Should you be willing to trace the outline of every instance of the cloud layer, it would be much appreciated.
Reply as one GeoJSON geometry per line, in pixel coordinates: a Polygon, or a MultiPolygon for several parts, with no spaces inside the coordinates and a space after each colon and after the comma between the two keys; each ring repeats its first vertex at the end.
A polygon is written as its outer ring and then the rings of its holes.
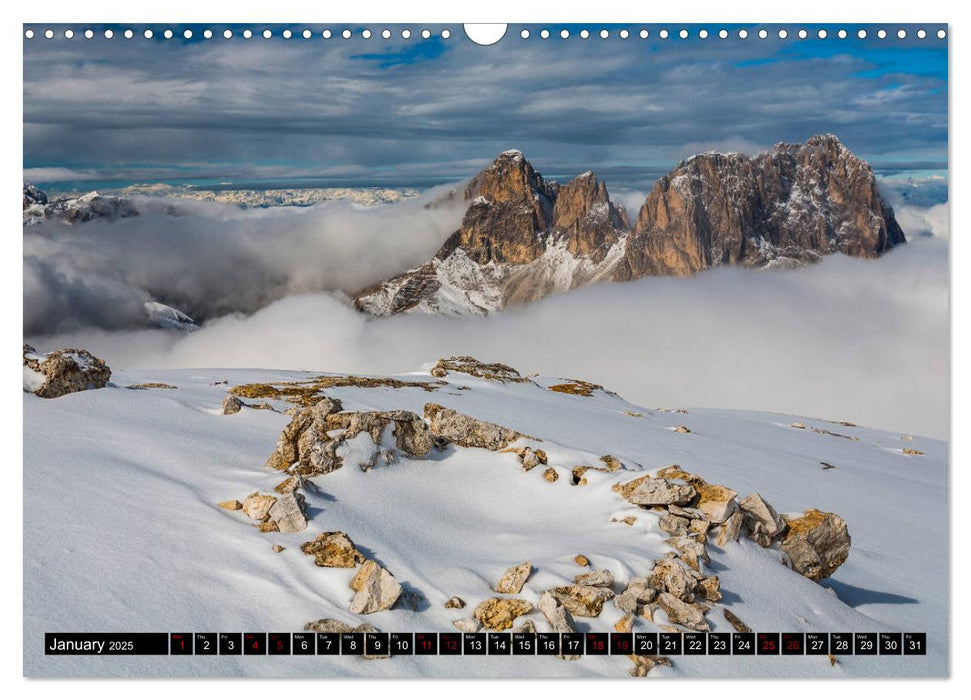
{"type": "Polygon", "coordinates": [[[921,237],[874,262],[835,255],[814,266],[790,271],[713,270],[689,279],[656,278],[621,284],[599,284],[486,318],[401,317],[368,321],[330,294],[291,295],[249,316],[228,315],[187,336],[161,331],[111,332],[84,330],[61,336],[30,338],[41,349],[81,344],[117,367],[257,367],[376,373],[411,371],[440,357],[461,353],[506,362],[525,372],[580,378],[601,384],[646,407],[706,406],[784,411],[939,437],[949,435],[949,342],[947,244],[938,237],[921,237]]]}

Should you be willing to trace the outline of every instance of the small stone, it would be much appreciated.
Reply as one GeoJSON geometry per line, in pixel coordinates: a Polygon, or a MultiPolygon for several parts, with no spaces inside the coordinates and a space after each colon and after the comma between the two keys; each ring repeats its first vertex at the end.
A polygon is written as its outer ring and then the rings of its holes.
{"type": "Polygon", "coordinates": [[[474,613],[475,618],[487,629],[495,631],[503,631],[512,627],[515,618],[526,614],[532,610],[532,605],[527,601],[521,599],[507,598],[490,598],[478,605],[474,613]]]}
{"type": "Polygon", "coordinates": [[[354,630],[352,626],[331,618],[323,618],[313,622],[309,622],[304,625],[304,630],[312,631],[322,633],[348,633],[354,630]]]}
{"type": "Polygon", "coordinates": [[[791,424],[790,425],[791,428],[800,429],[805,429],[806,427],[805,423],[799,422],[795,422],[791,424]]]}
{"type": "Polygon", "coordinates": [[[590,564],[589,560],[583,554],[579,554],[573,559],[578,566],[585,567],[589,566],[590,564]]]}
{"type": "Polygon", "coordinates": [[[666,591],[687,602],[693,601],[696,580],[677,559],[661,559],[656,562],[651,575],[648,579],[651,587],[660,591],[666,591]]]}
{"type": "Polygon", "coordinates": [[[604,455],[600,457],[600,461],[604,463],[606,471],[611,472],[617,471],[623,468],[623,465],[621,461],[612,455],[604,455]]]}
{"type": "Polygon", "coordinates": [[[632,614],[628,613],[615,623],[614,628],[618,633],[631,633],[633,626],[633,618],[632,614]]]}
{"type": "Polygon", "coordinates": [[[575,584],[571,586],[558,587],[550,589],[549,593],[573,615],[579,617],[596,617],[600,615],[604,603],[614,597],[614,593],[608,588],[596,586],[587,586],[575,584]]]}
{"type": "Polygon", "coordinates": [[[305,554],[314,556],[316,565],[322,567],[352,568],[365,561],[364,555],[356,549],[351,539],[344,532],[322,532],[312,541],[303,543],[300,550],[305,554]]]}
{"type": "Polygon", "coordinates": [[[274,491],[280,494],[291,494],[299,490],[305,490],[307,486],[311,484],[309,481],[302,476],[298,475],[294,475],[286,479],[275,486],[274,491]]]}
{"type": "Polygon", "coordinates": [[[623,518],[612,518],[611,521],[612,522],[622,523],[628,526],[633,526],[637,520],[637,516],[626,516],[623,518]]]}
{"type": "Polygon", "coordinates": [[[244,404],[239,398],[233,395],[227,395],[222,402],[222,413],[225,415],[231,415],[240,412],[244,404]]]}
{"type": "Polygon", "coordinates": [[[725,618],[734,628],[738,633],[750,633],[753,631],[733,613],[727,608],[723,608],[723,614],[725,618]]]}
{"type": "Polygon", "coordinates": [[[758,493],[754,493],[739,502],[739,506],[744,513],[746,525],[751,533],[759,537],[756,541],[765,546],[762,542],[766,536],[770,541],[783,533],[786,528],[786,522],[769,503],[764,500],[758,493]],[[754,528],[757,523],[762,528],[754,528]]]}
{"type": "Polygon", "coordinates": [[[718,576],[712,576],[703,579],[696,584],[695,588],[695,592],[706,600],[712,602],[718,602],[722,600],[722,595],[720,591],[720,581],[718,576]]]}
{"type": "Polygon", "coordinates": [[[614,578],[609,570],[596,571],[580,574],[575,577],[575,583],[582,586],[611,587],[614,582],[614,578]]]}
{"type": "Polygon", "coordinates": [[[273,551],[277,553],[281,553],[281,552],[285,551],[285,547],[281,545],[277,544],[273,546],[273,551]]]}
{"type": "Polygon", "coordinates": [[[483,628],[479,621],[474,618],[464,618],[462,619],[454,620],[452,624],[460,631],[468,633],[474,633],[478,632],[483,628]]]}
{"type": "Polygon", "coordinates": [[[661,517],[658,524],[663,531],[674,536],[682,536],[687,534],[690,522],[688,519],[674,515],[668,512],[661,517]]]}
{"type": "Polygon", "coordinates": [[[644,506],[665,506],[669,504],[684,505],[693,500],[697,494],[696,490],[690,485],[662,478],[641,477],[636,486],[628,492],[626,499],[632,504],[644,506]]]}
{"type": "Polygon", "coordinates": [[[308,520],[304,510],[304,499],[302,495],[295,493],[290,493],[279,496],[268,510],[268,517],[275,522],[279,531],[285,533],[290,533],[302,531],[307,527],[308,520]]]}
{"type": "Polygon", "coordinates": [[[661,592],[657,600],[658,604],[666,613],[670,622],[698,631],[709,631],[710,627],[705,618],[705,608],[699,605],[686,602],[668,592],[661,592]]]}
{"type": "Polygon", "coordinates": [[[718,536],[717,543],[719,547],[723,547],[730,542],[737,542],[739,537],[741,528],[744,521],[744,517],[741,512],[736,511],[722,525],[718,536]]]}
{"type": "Polygon", "coordinates": [[[903,448],[902,453],[908,455],[915,456],[924,455],[925,453],[919,450],[914,449],[910,448],[903,448]]]}
{"type": "Polygon", "coordinates": [[[630,669],[629,674],[633,677],[642,678],[647,676],[652,669],[658,666],[672,666],[671,661],[666,657],[656,656],[629,655],[629,658],[634,662],[634,666],[630,669]]]}
{"type": "Polygon", "coordinates": [[[240,510],[244,507],[240,501],[234,499],[221,502],[218,505],[222,508],[233,511],[240,510]]]}
{"type": "Polygon", "coordinates": [[[519,594],[532,571],[532,567],[531,563],[527,561],[522,564],[511,567],[504,573],[495,587],[495,591],[499,593],[510,594],[519,594]]]}
{"type": "Polygon", "coordinates": [[[529,634],[534,634],[537,632],[534,621],[527,619],[519,625],[512,628],[512,633],[529,634]]]}
{"type": "Polygon", "coordinates": [[[259,522],[258,530],[262,533],[266,533],[279,532],[279,528],[276,522],[272,520],[267,521],[259,522]]]}
{"type": "Polygon", "coordinates": [[[691,433],[691,431],[687,426],[681,425],[679,425],[673,430],[678,433],[685,434],[691,433]]]}
{"type": "Polygon", "coordinates": [[[445,601],[444,607],[450,609],[461,609],[466,607],[466,602],[459,597],[454,596],[445,601]]]}
{"type": "Polygon", "coordinates": [[[543,472],[542,476],[547,482],[554,483],[559,479],[559,475],[556,470],[552,467],[547,467],[543,472]]]}
{"type": "Polygon", "coordinates": [[[350,612],[357,614],[367,614],[390,609],[401,594],[402,588],[391,573],[372,560],[367,560],[362,565],[351,581],[350,586],[356,593],[350,605],[350,612]]]}
{"type": "Polygon", "coordinates": [[[710,559],[705,545],[692,537],[685,536],[683,537],[671,538],[665,541],[677,550],[680,558],[688,564],[693,570],[699,570],[702,562],[706,565],[710,564],[710,559]]]}
{"type": "Polygon", "coordinates": [[[255,492],[246,497],[242,504],[242,511],[249,517],[253,519],[262,521],[266,519],[270,508],[276,501],[276,497],[255,492]]]}

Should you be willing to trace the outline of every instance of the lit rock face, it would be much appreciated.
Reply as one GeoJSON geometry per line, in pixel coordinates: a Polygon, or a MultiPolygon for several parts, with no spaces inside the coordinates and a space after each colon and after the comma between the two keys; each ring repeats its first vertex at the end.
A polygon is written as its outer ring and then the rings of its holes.
{"type": "Polygon", "coordinates": [[[890,207],[881,200],[871,166],[848,151],[835,135],[814,136],[804,144],[780,144],[753,158],[738,154],[701,154],[686,161],[658,181],[642,207],[627,245],[625,274],[631,279],[652,275],[688,275],[717,265],[790,266],[818,261],[819,256],[837,252],[871,259],[906,241],[890,207]]]}
{"type": "Polygon", "coordinates": [[[506,151],[470,182],[463,195],[468,206],[461,228],[450,236],[430,262],[357,293],[356,308],[375,317],[406,313],[484,314],[599,281],[623,281],[658,275],[687,276],[715,266],[790,267],[816,262],[824,255],[838,252],[871,259],[906,241],[890,207],[881,199],[871,166],[848,151],[834,135],[812,136],[805,144],[780,144],[757,156],[709,153],[692,157],[658,180],[631,228],[626,212],[611,202],[605,184],[587,171],[564,185],[546,181],[518,151],[506,151]]]}

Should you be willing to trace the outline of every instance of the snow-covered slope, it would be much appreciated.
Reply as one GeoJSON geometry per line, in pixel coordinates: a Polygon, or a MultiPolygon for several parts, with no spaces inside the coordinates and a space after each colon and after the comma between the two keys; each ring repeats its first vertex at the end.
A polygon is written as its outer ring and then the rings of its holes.
{"type": "MultiPolygon", "coordinates": [[[[109,387],[48,400],[24,394],[24,660],[26,675],[484,676],[626,676],[632,662],[621,656],[585,657],[575,662],[548,657],[399,657],[375,661],[348,657],[44,657],[44,631],[300,631],[306,622],[331,617],[353,625],[366,621],[383,631],[454,631],[453,620],[470,617],[508,567],[529,560],[535,569],[518,596],[536,605],[541,593],[588,570],[610,569],[618,592],[671,550],[655,513],[630,504],[610,487],[671,463],[745,495],[757,491],[782,513],[818,508],[844,517],[852,537],[850,556],[831,578],[815,584],[782,564],[778,548],[764,549],[746,538],[720,547],[710,538],[707,573],[719,575],[723,599],[706,614],[713,631],[733,631],[722,612],[727,607],[755,631],[915,631],[928,633],[927,657],[845,656],[834,665],[825,657],[672,657],[672,666],[651,670],[651,676],[801,676],[942,675],[948,672],[947,443],[802,417],[740,411],[638,407],[600,389],[573,394],[550,390],[560,379],[502,382],[455,372],[420,372],[396,377],[405,382],[436,382],[426,386],[334,386],[323,393],[341,400],[345,411],[405,409],[419,414],[430,401],[538,438],[559,478],[550,484],[540,467],[524,473],[516,454],[450,446],[417,460],[406,456],[364,472],[350,465],[313,479],[320,492],[307,491],[308,528],[295,534],[260,533],[243,513],[221,509],[216,503],[274,489],[283,475],[264,466],[290,416],[277,411],[247,409],[225,416],[219,407],[232,385],[308,380],[317,375],[298,372],[206,369],[114,373],[109,387]],[[353,569],[319,568],[299,545],[331,530],[347,532],[362,553],[391,571],[408,594],[391,610],[360,616],[349,613],[353,569]],[[608,454],[625,466],[612,473],[589,470],[584,485],[572,485],[571,468],[608,454]],[[469,603],[465,610],[445,609],[444,602],[455,595],[469,603]],[[125,386],[158,382],[177,387],[133,390],[125,386]],[[582,570],[573,560],[581,553],[592,567],[582,570]]],[[[598,618],[576,618],[579,631],[610,631],[623,614],[609,601],[598,618]]],[[[658,609],[653,622],[637,617],[633,631],[658,631],[666,616],[658,609]]],[[[541,632],[550,628],[536,609],[527,616],[541,632]]],[[[272,397],[268,402],[281,412],[292,405],[272,397]]]]}

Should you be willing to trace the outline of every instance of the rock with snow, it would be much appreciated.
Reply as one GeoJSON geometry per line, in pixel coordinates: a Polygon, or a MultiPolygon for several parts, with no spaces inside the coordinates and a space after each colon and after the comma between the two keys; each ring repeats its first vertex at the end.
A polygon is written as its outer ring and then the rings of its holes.
{"type": "MultiPolygon", "coordinates": [[[[665,506],[670,504],[683,505],[692,501],[697,493],[693,487],[688,484],[662,478],[642,477],[634,481],[637,483],[627,491],[626,497],[627,501],[633,504],[647,507],[658,506],[665,506]]],[[[631,484],[621,486],[622,489],[631,484]]]]}
{"type": "Polygon", "coordinates": [[[548,593],[568,610],[574,617],[596,617],[600,615],[605,602],[613,598],[614,594],[609,588],[594,586],[574,584],[569,586],[556,587],[549,590],[548,593]]]}
{"type": "Polygon", "coordinates": [[[67,394],[86,390],[103,388],[108,383],[112,372],[105,362],[83,349],[67,348],[45,354],[39,353],[28,344],[23,345],[24,389],[43,398],[56,398],[67,394]]]}
{"type": "Polygon", "coordinates": [[[525,436],[518,432],[493,423],[481,420],[434,403],[427,403],[424,407],[424,414],[431,432],[435,437],[462,447],[477,447],[495,451],[506,448],[511,442],[525,436]]]}
{"type": "Polygon", "coordinates": [[[767,501],[762,498],[760,494],[754,493],[739,502],[739,506],[743,513],[750,538],[765,548],[769,546],[774,539],[783,533],[786,528],[786,522],[767,501]]]}
{"type": "Polygon", "coordinates": [[[693,569],[699,570],[701,564],[710,565],[710,557],[704,544],[694,537],[688,536],[681,536],[664,540],[669,544],[678,552],[679,557],[693,569]]]}
{"type": "Polygon", "coordinates": [[[604,570],[589,572],[577,575],[575,578],[575,583],[582,586],[596,586],[610,588],[614,583],[614,578],[609,570],[604,570]]]}
{"type": "Polygon", "coordinates": [[[466,607],[466,602],[461,598],[457,596],[453,596],[445,602],[444,607],[448,609],[462,609],[466,607]]]}
{"type": "Polygon", "coordinates": [[[391,609],[401,594],[402,590],[401,586],[391,573],[372,560],[367,560],[362,565],[351,581],[350,586],[356,593],[350,605],[350,612],[357,614],[368,614],[385,610],[391,609]]]}
{"type": "Polygon", "coordinates": [[[671,623],[682,626],[695,631],[710,631],[710,626],[705,618],[706,608],[701,605],[687,602],[668,592],[663,592],[658,595],[657,602],[658,606],[663,609],[671,623]]]}
{"type": "Polygon", "coordinates": [[[519,594],[532,571],[532,564],[527,561],[522,564],[510,567],[501,577],[495,587],[495,591],[499,593],[510,594],[519,594]]]}
{"type": "Polygon", "coordinates": [[[788,529],[779,546],[787,554],[792,568],[806,577],[818,582],[831,576],[839,566],[843,564],[849,555],[851,540],[845,521],[834,513],[826,513],[812,508],[800,517],[786,517],[788,529]]]}
{"type": "Polygon", "coordinates": [[[725,520],[718,534],[717,543],[719,547],[723,547],[730,542],[737,542],[739,538],[740,532],[744,521],[744,517],[740,511],[736,511],[725,520]]]}
{"type": "Polygon", "coordinates": [[[496,631],[503,631],[513,627],[515,619],[530,612],[533,608],[532,604],[525,600],[512,598],[500,598],[496,597],[485,600],[477,606],[474,612],[474,616],[486,629],[496,631]]]}
{"type": "Polygon", "coordinates": [[[461,619],[453,620],[452,625],[461,632],[470,633],[474,633],[478,632],[482,629],[482,625],[476,618],[463,618],[461,619]]]}
{"type": "Polygon", "coordinates": [[[357,550],[352,540],[343,532],[325,532],[320,534],[313,540],[302,544],[301,551],[305,554],[315,556],[315,565],[323,567],[352,568],[365,562],[365,556],[357,550]]]}

